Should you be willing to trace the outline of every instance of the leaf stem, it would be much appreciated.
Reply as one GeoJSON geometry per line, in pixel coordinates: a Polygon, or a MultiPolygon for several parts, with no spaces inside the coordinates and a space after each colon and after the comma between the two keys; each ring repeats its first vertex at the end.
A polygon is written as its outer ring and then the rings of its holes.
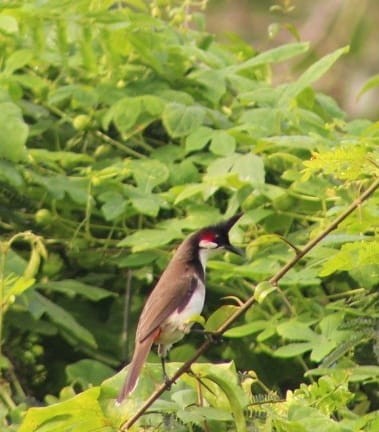
{"type": "Polygon", "coordinates": [[[94,134],[107,143],[117,148],[117,149],[130,156],[133,156],[138,158],[142,158],[146,157],[142,154],[136,151],[124,144],[123,144],[116,140],[110,137],[104,133],[98,130],[94,134]]]}

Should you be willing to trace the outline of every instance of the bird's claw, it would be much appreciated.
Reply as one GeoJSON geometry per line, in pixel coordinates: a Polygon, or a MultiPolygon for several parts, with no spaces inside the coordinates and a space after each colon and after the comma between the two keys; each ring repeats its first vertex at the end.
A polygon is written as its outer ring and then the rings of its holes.
{"type": "Polygon", "coordinates": [[[205,331],[204,334],[205,338],[211,343],[217,345],[218,345],[222,344],[223,340],[223,339],[222,335],[216,332],[209,331],[205,331]]]}
{"type": "Polygon", "coordinates": [[[170,377],[166,374],[164,374],[164,382],[166,387],[168,391],[170,391],[172,384],[170,377]]]}

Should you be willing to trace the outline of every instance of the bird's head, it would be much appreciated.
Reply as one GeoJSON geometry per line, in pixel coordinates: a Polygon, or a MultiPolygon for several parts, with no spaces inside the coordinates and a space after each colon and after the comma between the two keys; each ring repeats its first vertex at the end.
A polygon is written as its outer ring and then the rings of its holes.
{"type": "Polygon", "coordinates": [[[208,251],[224,249],[237,254],[242,255],[242,251],[231,244],[229,238],[229,231],[234,225],[241,217],[243,213],[240,213],[227,220],[216,225],[209,226],[202,229],[198,232],[197,239],[200,252],[201,251],[208,251]]]}

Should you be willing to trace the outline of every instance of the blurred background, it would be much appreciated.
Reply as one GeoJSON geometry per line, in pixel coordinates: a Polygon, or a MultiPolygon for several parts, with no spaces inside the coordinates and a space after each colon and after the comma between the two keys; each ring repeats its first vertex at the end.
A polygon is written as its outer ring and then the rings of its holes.
{"type": "Polygon", "coordinates": [[[316,88],[334,97],[351,118],[364,117],[377,120],[379,116],[379,86],[358,97],[367,80],[379,73],[379,0],[224,0],[209,0],[206,12],[206,29],[220,40],[228,41],[228,33],[234,33],[250,43],[257,52],[272,48],[286,42],[309,41],[312,45],[307,57],[276,67],[273,77],[274,83],[291,80],[291,77],[296,77],[315,60],[340,47],[350,44],[350,53],[342,58],[324,78],[317,83],[316,88]]]}

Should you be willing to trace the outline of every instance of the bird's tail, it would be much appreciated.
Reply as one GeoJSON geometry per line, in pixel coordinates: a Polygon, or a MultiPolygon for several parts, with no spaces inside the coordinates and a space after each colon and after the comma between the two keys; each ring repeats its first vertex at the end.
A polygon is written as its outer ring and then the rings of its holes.
{"type": "Polygon", "coordinates": [[[153,334],[141,342],[137,342],[133,356],[128,369],[128,373],[123,385],[122,389],[118,396],[116,404],[121,404],[124,399],[135,389],[140,373],[142,367],[146,359],[151,348],[151,346],[154,341],[154,334],[153,334]]]}

